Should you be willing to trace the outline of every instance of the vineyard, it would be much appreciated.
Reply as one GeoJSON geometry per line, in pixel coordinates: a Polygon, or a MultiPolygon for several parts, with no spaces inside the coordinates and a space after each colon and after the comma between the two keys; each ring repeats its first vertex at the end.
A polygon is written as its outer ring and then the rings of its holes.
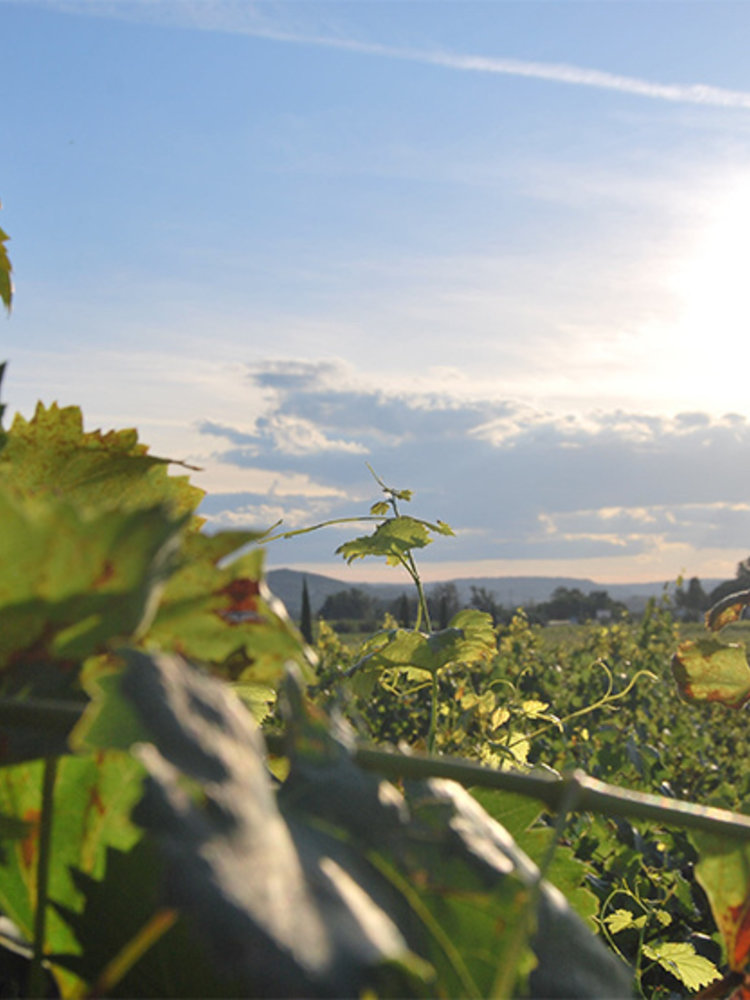
{"type": "MultiPolygon", "coordinates": [[[[31,420],[17,416],[0,435],[0,996],[7,997],[539,997],[750,998],[750,780],[742,708],[750,698],[750,674],[744,642],[721,642],[715,633],[736,630],[750,592],[730,594],[707,614],[707,630],[682,637],[666,596],[639,618],[596,622],[557,634],[530,623],[522,611],[498,626],[481,610],[464,609],[435,629],[419,572],[418,553],[452,528],[403,513],[413,496],[376,478],[371,508],[349,519],[356,535],[336,550],[344,560],[383,559],[412,582],[418,614],[413,628],[387,616],[373,634],[345,644],[324,621],[309,645],[264,581],[264,551],[299,532],[206,532],[197,511],[203,495],[180,465],[151,455],[134,431],[86,431],[79,409],[39,405],[31,420]]],[[[0,298],[11,304],[10,270],[0,229],[0,298]]]]}

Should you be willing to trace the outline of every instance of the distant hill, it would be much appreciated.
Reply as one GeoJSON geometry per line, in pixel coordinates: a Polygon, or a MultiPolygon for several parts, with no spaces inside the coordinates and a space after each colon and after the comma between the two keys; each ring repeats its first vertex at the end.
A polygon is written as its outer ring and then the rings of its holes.
{"type": "MultiPolygon", "coordinates": [[[[650,597],[660,597],[664,590],[664,581],[634,584],[612,584],[600,583],[587,578],[522,576],[461,578],[450,581],[456,586],[461,601],[469,603],[472,586],[485,589],[494,595],[497,602],[506,607],[523,607],[547,601],[557,587],[577,588],[586,593],[595,590],[606,590],[613,599],[622,602],[633,612],[642,611],[650,597]]],[[[355,583],[317,574],[288,569],[275,569],[268,572],[268,581],[272,591],[283,601],[292,617],[298,620],[301,610],[302,580],[306,578],[313,616],[317,614],[328,595],[355,587],[385,601],[395,600],[404,592],[411,594],[411,585],[406,581],[391,584],[373,583],[355,583]]],[[[705,591],[709,591],[722,580],[707,579],[702,581],[705,591]]],[[[428,594],[438,583],[434,582],[424,585],[428,594]]]]}

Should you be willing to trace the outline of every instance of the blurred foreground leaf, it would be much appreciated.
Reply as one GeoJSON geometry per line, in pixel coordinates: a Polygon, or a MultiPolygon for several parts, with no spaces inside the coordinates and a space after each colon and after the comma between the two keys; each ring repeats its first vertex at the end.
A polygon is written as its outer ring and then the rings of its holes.
{"type": "Polygon", "coordinates": [[[364,989],[385,989],[400,996],[488,995],[509,964],[529,979],[534,996],[629,996],[630,976],[568,908],[562,896],[549,886],[541,888],[533,957],[516,938],[516,927],[539,877],[536,869],[499,825],[460,787],[448,781],[406,782],[405,792],[354,764],[345,729],[334,738],[324,717],[312,714],[296,682],[286,685],[290,772],[277,797],[263,762],[263,744],[251,716],[225,686],[193,670],[176,657],[128,652],[123,686],[153,741],[141,753],[152,778],[134,816],[160,844],[168,871],[166,904],[181,907],[200,930],[219,966],[250,995],[356,995],[364,989]]]}

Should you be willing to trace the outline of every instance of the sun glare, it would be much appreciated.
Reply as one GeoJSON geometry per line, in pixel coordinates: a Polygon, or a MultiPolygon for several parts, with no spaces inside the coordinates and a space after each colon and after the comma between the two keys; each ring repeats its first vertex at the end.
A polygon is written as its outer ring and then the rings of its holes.
{"type": "Polygon", "coordinates": [[[711,393],[724,401],[727,408],[746,403],[746,376],[736,354],[737,349],[746,343],[750,332],[750,284],[748,280],[748,263],[750,259],[750,176],[733,182],[712,202],[704,228],[696,234],[696,242],[675,273],[673,287],[677,297],[678,314],[675,335],[676,367],[682,367],[682,361],[699,386],[703,382],[702,398],[706,397],[709,387],[705,383],[709,378],[717,381],[711,393]]]}

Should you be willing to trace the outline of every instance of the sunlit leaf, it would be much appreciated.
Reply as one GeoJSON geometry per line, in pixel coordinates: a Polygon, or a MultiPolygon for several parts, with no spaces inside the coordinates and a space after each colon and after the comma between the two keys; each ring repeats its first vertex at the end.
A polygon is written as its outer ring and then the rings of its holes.
{"type": "Polygon", "coordinates": [[[407,516],[401,516],[389,519],[378,525],[373,534],[354,539],[343,544],[336,549],[336,554],[340,554],[349,563],[356,559],[369,556],[384,557],[389,564],[397,565],[412,549],[425,547],[432,541],[425,523],[407,516]]]}
{"type": "Polygon", "coordinates": [[[190,484],[186,476],[169,476],[168,471],[170,460],[149,455],[147,447],[139,443],[136,430],[84,432],[81,411],[76,407],[43,406],[40,402],[31,421],[17,414],[8,432],[7,443],[0,453],[0,477],[23,496],[62,497],[80,509],[116,508],[124,513],[161,504],[168,505],[175,515],[193,514],[203,496],[203,491],[190,484]]]}
{"type": "Polygon", "coordinates": [[[725,626],[739,620],[742,616],[744,610],[750,603],[750,590],[743,590],[725,597],[710,608],[705,617],[706,627],[714,631],[718,631],[725,626]]]}
{"type": "Polygon", "coordinates": [[[0,299],[8,312],[10,312],[13,294],[13,288],[11,276],[12,268],[7,249],[6,244],[9,238],[6,232],[0,227],[0,299]]]}
{"type": "Polygon", "coordinates": [[[613,935],[625,929],[634,927],[634,916],[630,911],[623,909],[618,909],[604,917],[604,922],[613,935]]]}
{"type": "Polygon", "coordinates": [[[660,944],[643,946],[643,953],[645,957],[657,962],[663,968],[679,980],[691,991],[697,990],[722,977],[711,961],[696,953],[692,944],[685,942],[667,942],[660,944]]]}
{"type": "Polygon", "coordinates": [[[729,967],[735,971],[742,971],[750,959],[750,846],[730,839],[693,831],[691,838],[697,847],[699,860],[695,868],[695,876],[708,897],[716,924],[723,938],[729,967]]]}
{"type": "Polygon", "coordinates": [[[263,577],[263,552],[259,548],[229,562],[227,557],[257,536],[250,532],[223,532],[213,536],[193,532],[185,538],[179,567],[166,584],[154,620],[141,642],[145,647],[175,652],[191,660],[213,665],[231,679],[273,686],[278,683],[287,662],[295,661],[311,676],[309,658],[314,654],[305,651],[299,634],[283,606],[271,593],[263,577]]]}
{"type": "Polygon", "coordinates": [[[672,660],[672,669],[681,695],[688,700],[699,701],[716,701],[733,708],[739,708],[750,699],[750,668],[748,664],[744,644],[724,644],[712,637],[682,642],[672,660]]]}

